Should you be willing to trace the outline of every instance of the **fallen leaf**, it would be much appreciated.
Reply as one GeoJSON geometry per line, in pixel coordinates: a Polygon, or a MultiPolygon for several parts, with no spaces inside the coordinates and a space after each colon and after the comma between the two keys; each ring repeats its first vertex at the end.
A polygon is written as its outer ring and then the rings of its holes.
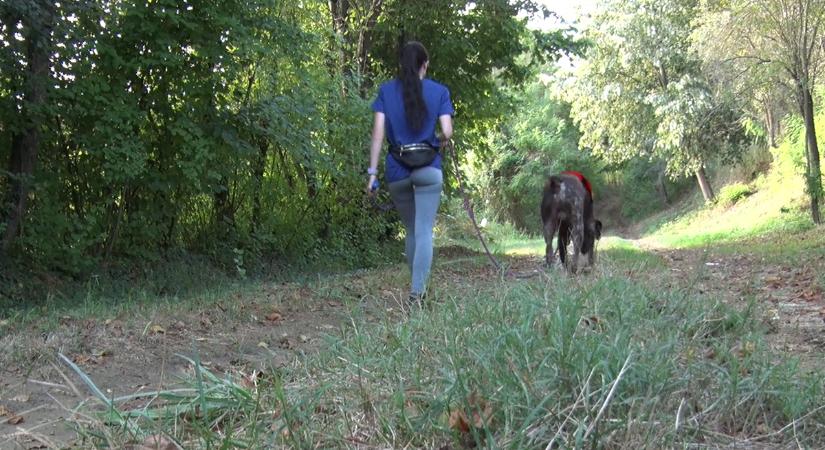
{"type": "Polygon", "coordinates": [[[778,276],[768,276],[763,279],[767,287],[774,289],[778,288],[782,286],[782,280],[783,279],[778,276]]]}
{"type": "Polygon", "coordinates": [[[493,413],[491,405],[487,405],[481,412],[477,411],[473,412],[473,424],[475,428],[483,428],[487,427],[490,423],[492,418],[493,413]]]}
{"type": "Polygon", "coordinates": [[[80,355],[75,355],[73,359],[76,364],[84,364],[90,361],[93,358],[89,355],[83,354],[78,354],[80,355]]]}
{"type": "Polygon", "coordinates": [[[282,430],[281,435],[285,438],[287,438],[294,433],[290,430],[291,428],[296,429],[296,430],[302,426],[302,422],[298,421],[294,421],[294,422],[290,424],[288,423],[286,427],[282,430]]]}
{"type": "Polygon", "coordinates": [[[161,435],[157,434],[148,436],[134,449],[137,450],[175,450],[178,448],[168,437],[161,435]]]}
{"type": "Polygon", "coordinates": [[[93,349],[91,353],[93,357],[101,358],[110,355],[109,351],[105,349],[93,349]]]}
{"type": "Polygon", "coordinates": [[[18,415],[13,415],[15,416],[12,416],[7,419],[7,423],[11,425],[16,425],[21,423],[24,422],[24,418],[22,416],[18,415]]]}
{"type": "Polygon", "coordinates": [[[283,317],[280,312],[276,311],[273,311],[265,316],[266,320],[273,322],[277,321],[282,320],[283,317]]]}
{"type": "Polygon", "coordinates": [[[465,413],[461,410],[453,410],[449,417],[448,424],[451,429],[459,431],[463,433],[469,433],[470,429],[469,422],[467,417],[465,413]]]}
{"type": "Polygon", "coordinates": [[[472,415],[473,419],[472,425],[476,428],[483,428],[490,424],[492,417],[492,406],[485,400],[481,398],[475,393],[472,393],[469,399],[469,403],[473,411],[472,415]]]}
{"type": "Polygon", "coordinates": [[[490,404],[473,393],[468,399],[468,405],[470,410],[472,410],[471,416],[473,420],[470,420],[464,410],[459,409],[453,410],[449,417],[448,421],[450,428],[465,433],[469,433],[471,427],[479,429],[487,427],[491,423],[493,414],[493,408],[490,404]]]}
{"type": "Polygon", "coordinates": [[[12,416],[13,414],[8,408],[2,405],[0,405],[0,416],[12,416]]]}
{"type": "Polygon", "coordinates": [[[262,341],[258,343],[257,346],[261,348],[267,348],[269,347],[267,343],[262,341]]]}
{"type": "Polygon", "coordinates": [[[822,300],[822,293],[817,289],[809,289],[802,292],[800,296],[803,299],[807,301],[822,300]]]}
{"type": "Polygon", "coordinates": [[[164,334],[166,333],[166,329],[160,325],[158,324],[154,324],[156,325],[152,325],[149,329],[150,333],[155,334],[164,334]]]}

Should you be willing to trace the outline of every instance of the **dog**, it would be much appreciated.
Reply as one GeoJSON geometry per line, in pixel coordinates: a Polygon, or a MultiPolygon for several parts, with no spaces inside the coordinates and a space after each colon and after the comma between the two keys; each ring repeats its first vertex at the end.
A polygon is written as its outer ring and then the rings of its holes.
{"type": "Polygon", "coordinates": [[[587,255],[589,264],[593,265],[595,261],[595,241],[601,238],[602,223],[593,217],[593,205],[592,188],[588,180],[578,172],[568,171],[550,177],[544,187],[540,213],[543,226],[543,233],[546,245],[545,261],[551,267],[555,256],[551,245],[553,237],[558,232],[557,248],[561,262],[572,274],[577,272],[579,254],[587,255]],[[574,250],[571,261],[567,264],[567,248],[572,238],[574,250]]]}

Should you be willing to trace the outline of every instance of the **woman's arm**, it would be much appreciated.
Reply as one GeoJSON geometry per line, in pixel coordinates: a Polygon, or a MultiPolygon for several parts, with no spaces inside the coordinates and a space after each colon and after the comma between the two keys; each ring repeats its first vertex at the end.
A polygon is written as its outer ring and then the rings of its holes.
{"type": "Polygon", "coordinates": [[[453,132],[453,127],[452,116],[448,114],[443,115],[439,116],[439,121],[442,137],[443,135],[443,140],[447,141],[452,138],[453,132]]]}
{"type": "MultiPolygon", "coordinates": [[[[374,122],[371,140],[369,170],[371,172],[376,172],[381,149],[383,144],[385,129],[385,114],[381,112],[376,112],[374,116],[374,122]]],[[[376,178],[376,174],[370,174],[366,190],[367,194],[372,192],[372,186],[376,178]]]]}

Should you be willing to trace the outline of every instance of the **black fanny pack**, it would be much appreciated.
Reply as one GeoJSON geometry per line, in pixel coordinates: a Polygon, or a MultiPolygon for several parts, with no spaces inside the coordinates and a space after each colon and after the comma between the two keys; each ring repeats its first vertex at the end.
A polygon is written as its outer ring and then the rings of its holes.
{"type": "Polygon", "coordinates": [[[389,150],[393,157],[400,163],[412,169],[427,166],[434,160],[438,152],[434,147],[426,143],[416,143],[399,146],[390,146],[389,150]]]}

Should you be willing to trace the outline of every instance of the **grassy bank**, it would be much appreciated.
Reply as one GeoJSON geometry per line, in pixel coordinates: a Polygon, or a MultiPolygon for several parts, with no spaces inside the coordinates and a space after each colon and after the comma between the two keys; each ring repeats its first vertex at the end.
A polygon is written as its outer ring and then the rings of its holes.
{"type": "Polygon", "coordinates": [[[639,227],[647,243],[655,246],[671,248],[694,248],[712,245],[721,246],[771,236],[784,241],[783,236],[794,236],[814,228],[810,216],[808,200],[804,188],[804,157],[799,143],[787,138],[779,148],[771,150],[772,161],[769,170],[748,182],[735,182],[720,188],[715,203],[703,205],[687,202],[683,205],[660,213],[644,221],[639,227]]]}

